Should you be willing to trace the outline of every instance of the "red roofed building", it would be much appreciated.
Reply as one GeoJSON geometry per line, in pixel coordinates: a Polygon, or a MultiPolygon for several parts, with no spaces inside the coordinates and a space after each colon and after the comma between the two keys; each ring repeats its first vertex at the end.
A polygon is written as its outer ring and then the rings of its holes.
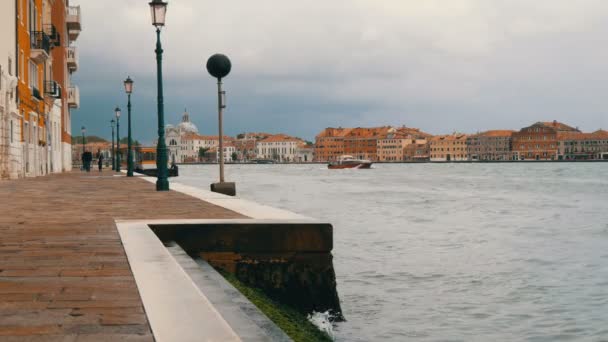
{"type": "Polygon", "coordinates": [[[469,136],[467,139],[467,151],[470,160],[494,161],[507,160],[513,160],[513,154],[511,151],[511,141],[514,131],[510,130],[491,130],[488,131],[469,136]]]}
{"type": "Polygon", "coordinates": [[[608,131],[603,130],[599,130],[592,133],[568,132],[558,132],[557,136],[558,142],[558,159],[563,160],[593,160],[608,159],[608,131]]]}
{"type": "Polygon", "coordinates": [[[353,156],[360,159],[367,159],[373,161],[378,161],[378,139],[385,139],[389,133],[394,133],[395,129],[389,126],[382,126],[384,127],[361,128],[361,127],[350,130],[344,137],[344,154],[353,156]]]}
{"type": "Polygon", "coordinates": [[[538,122],[528,127],[523,128],[518,132],[512,133],[512,149],[514,157],[518,160],[554,160],[558,159],[558,133],[567,132],[581,133],[578,129],[556,121],[552,122],[538,122]]]}
{"type": "Polygon", "coordinates": [[[314,153],[315,161],[325,162],[338,160],[340,156],[345,155],[344,138],[353,128],[344,128],[340,127],[338,128],[327,128],[317,135],[315,144],[314,153]]]}

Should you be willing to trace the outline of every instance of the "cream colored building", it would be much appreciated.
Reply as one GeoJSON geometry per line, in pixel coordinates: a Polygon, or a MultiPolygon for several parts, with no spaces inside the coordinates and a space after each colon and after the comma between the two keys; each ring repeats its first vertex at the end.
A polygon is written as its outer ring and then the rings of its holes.
{"type": "Polygon", "coordinates": [[[469,159],[467,148],[467,135],[465,134],[454,133],[450,135],[442,135],[431,138],[429,143],[430,153],[430,161],[464,161],[469,159]]]}
{"type": "Polygon", "coordinates": [[[297,155],[298,147],[305,143],[300,139],[282,134],[278,134],[266,138],[256,143],[256,150],[257,158],[262,159],[269,159],[281,162],[292,162],[297,161],[297,155]]]}
{"type": "Polygon", "coordinates": [[[0,179],[12,179],[24,176],[22,160],[23,152],[21,137],[21,125],[22,117],[19,113],[17,105],[17,87],[18,83],[17,62],[15,55],[16,49],[16,16],[15,1],[4,0],[0,2],[0,179]]]}

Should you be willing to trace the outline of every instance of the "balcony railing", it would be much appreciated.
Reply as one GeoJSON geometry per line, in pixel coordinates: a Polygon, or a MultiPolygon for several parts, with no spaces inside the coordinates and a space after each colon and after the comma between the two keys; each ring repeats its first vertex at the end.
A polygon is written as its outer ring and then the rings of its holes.
{"type": "Polygon", "coordinates": [[[68,106],[71,108],[79,108],[80,99],[79,94],[79,88],[76,86],[70,86],[68,89],[68,106]]]}
{"type": "Polygon", "coordinates": [[[57,99],[61,98],[61,94],[62,94],[60,85],[55,81],[46,81],[45,84],[45,95],[49,96],[49,97],[57,99]]]}
{"type": "Polygon", "coordinates": [[[76,47],[69,47],[67,50],[67,65],[71,73],[77,71],[78,67],[78,52],[76,47]]]}
{"type": "Polygon", "coordinates": [[[82,28],[81,27],[81,17],[80,6],[69,6],[66,10],[66,22],[70,41],[75,41],[78,37],[82,28]]]}
{"type": "Polygon", "coordinates": [[[30,58],[39,64],[45,61],[49,56],[50,46],[51,44],[49,36],[43,31],[30,31],[31,49],[31,54],[30,58]]]}

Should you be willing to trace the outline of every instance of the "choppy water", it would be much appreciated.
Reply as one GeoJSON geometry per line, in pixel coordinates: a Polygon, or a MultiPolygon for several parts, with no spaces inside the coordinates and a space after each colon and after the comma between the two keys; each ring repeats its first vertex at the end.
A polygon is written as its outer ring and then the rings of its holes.
{"type": "MultiPolygon", "coordinates": [[[[347,322],[336,326],[337,341],[608,341],[608,163],[550,164],[528,164],[377,164],[373,170],[327,170],[323,165],[227,165],[227,179],[237,182],[238,196],[329,221],[335,225],[334,261],[338,279],[338,288],[347,322]]],[[[180,170],[182,183],[207,188],[217,177],[217,166],[182,166],[180,170]]]]}

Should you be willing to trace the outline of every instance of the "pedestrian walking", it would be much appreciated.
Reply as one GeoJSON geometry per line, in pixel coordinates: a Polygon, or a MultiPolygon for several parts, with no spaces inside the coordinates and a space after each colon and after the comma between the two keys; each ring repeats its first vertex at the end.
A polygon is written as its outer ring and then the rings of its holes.
{"type": "Polygon", "coordinates": [[[102,172],[103,163],[104,157],[100,150],[99,152],[98,150],[98,164],[99,172],[102,172]]]}

